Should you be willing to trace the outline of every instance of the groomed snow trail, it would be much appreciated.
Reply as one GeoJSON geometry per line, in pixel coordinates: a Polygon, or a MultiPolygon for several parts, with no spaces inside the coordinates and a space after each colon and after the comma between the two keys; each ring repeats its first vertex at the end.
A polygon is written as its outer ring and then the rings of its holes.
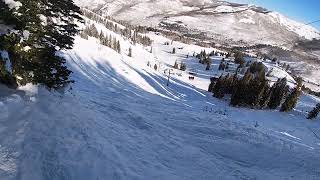
{"type": "Polygon", "coordinates": [[[320,100],[304,95],[298,109],[290,114],[284,114],[274,111],[263,111],[233,108],[228,106],[227,102],[214,99],[211,95],[174,77],[170,86],[166,87],[166,77],[148,67],[137,65],[124,56],[119,55],[107,48],[96,45],[92,42],[77,38],[75,48],[65,53],[69,66],[75,73],[71,76],[76,82],[67,94],[50,93],[41,88],[25,87],[19,91],[12,91],[4,88],[1,100],[0,131],[0,180],[81,180],[164,179],[174,180],[201,179],[205,180],[214,179],[236,180],[241,179],[319,179],[320,175],[320,142],[311,131],[318,133],[319,123],[305,120],[303,111],[320,100]],[[257,121],[259,126],[255,127],[257,121]]]}

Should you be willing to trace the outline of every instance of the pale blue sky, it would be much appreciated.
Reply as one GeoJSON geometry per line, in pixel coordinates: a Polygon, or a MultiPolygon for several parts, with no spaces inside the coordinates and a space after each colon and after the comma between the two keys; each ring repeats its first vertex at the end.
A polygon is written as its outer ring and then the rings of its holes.
{"type": "MultiPolygon", "coordinates": [[[[311,22],[316,20],[320,20],[320,0],[230,0],[228,1],[235,2],[253,4],[264,7],[270,10],[279,12],[290,18],[306,23],[311,22]]],[[[317,23],[312,25],[320,30],[320,22],[317,23]]]]}

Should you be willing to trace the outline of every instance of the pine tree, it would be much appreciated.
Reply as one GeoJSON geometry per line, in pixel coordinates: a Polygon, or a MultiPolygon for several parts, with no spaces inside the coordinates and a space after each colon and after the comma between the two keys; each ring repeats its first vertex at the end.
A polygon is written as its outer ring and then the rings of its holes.
{"type": "Polygon", "coordinates": [[[133,48],[129,47],[129,51],[128,56],[131,57],[132,57],[132,49],[133,48]]]}
{"type": "Polygon", "coordinates": [[[177,61],[175,61],[175,63],[173,67],[175,69],[179,69],[179,65],[177,61]]]}
{"type": "Polygon", "coordinates": [[[173,54],[177,53],[176,52],[176,48],[173,48],[172,53],[173,54]]]}
{"type": "Polygon", "coordinates": [[[105,36],[103,32],[102,31],[101,29],[99,36],[99,39],[102,45],[104,43],[102,43],[105,38],[105,36]]]}
{"type": "Polygon", "coordinates": [[[224,62],[225,61],[221,61],[218,69],[220,71],[224,71],[226,68],[226,66],[224,62]]]}
{"type": "Polygon", "coordinates": [[[298,78],[297,83],[297,85],[286,99],[284,103],[282,105],[280,111],[283,112],[288,112],[292,110],[296,105],[298,101],[301,94],[302,86],[302,79],[300,78],[298,78]]]}
{"type": "MultiPolygon", "coordinates": [[[[6,46],[4,50],[8,51],[12,65],[12,69],[14,77],[18,77],[19,84],[23,85],[27,83],[43,84],[50,88],[59,88],[71,82],[69,79],[70,72],[66,67],[64,58],[57,56],[57,50],[66,49],[71,49],[73,45],[74,35],[78,33],[76,22],[82,22],[80,15],[80,9],[74,5],[73,1],[61,0],[20,0],[21,6],[11,11],[11,17],[13,17],[14,27],[19,31],[13,35],[9,33],[3,36],[6,46]]],[[[0,4],[1,8],[4,4],[0,4]]]]}
{"type": "Polygon", "coordinates": [[[223,85],[225,81],[225,77],[222,75],[221,75],[215,84],[212,90],[213,94],[213,96],[217,98],[222,99],[225,95],[223,87],[223,85]]]}
{"type": "Polygon", "coordinates": [[[215,85],[215,79],[216,78],[212,77],[211,76],[210,81],[211,82],[208,88],[208,92],[213,92],[213,89],[215,85]]]}
{"type": "Polygon", "coordinates": [[[318,115],[320,111],[320,103],[318,103],[315,108],[311,111],[309,113],[307,119],[315,119],[318,115]]]}
{"type": "Polygon", "coordinates": [[[288,91],[287,80],[286,78],[281,78],[283,79],[278,79],[278,81],[272,86],[271,91],[272,91],[271,94],[270,99],[268,105],[269,108],[271,109],[275,109],[279,106],[280,106],[285,96],[288,91]]]}
{"type": "Polygon", "coordinates": [[[181,71],[186,71],[187,67],[185,63],[181,63],[180,68],[181,71]]]}
{"type": "Polygon", "coordinates": [[[206,64],[206,70],[210,70],[210,69],[212,62],[211,58],[208,56],[204,59],[204,63],[206,64]]]}
{"type": "Polygon", "coordinates": [[[240,52],[236,52],[235,55],[235,63],[241,65],[241,67],[243,67],[245,62],[244,57],[244,55],[240,52]]]}
{"type": "MultiPolygon", "coordinates": [[[[121,53],[121,47],[119,39],[117,42],[116,49],[118,53],[121,53]]],[[[132,57],[132,52],[131,55],[132,57]]]]}
{"type": "Polygon", "coordinates": [[[211,64],[209,63],[207,63],[206,67],[206,71],[210,70],[211,64]]]}
{"type": "Polygon", "coordinates": [[[247,103],[248,94],[250,93],[248,89],[249,89],[249,85],[253,77],[249,70],[248,70],[239,82],[237,82],[235,86],[234,91],[231,97],[231,102],[229,103],[233,106],[245,106],[247,103]]]}

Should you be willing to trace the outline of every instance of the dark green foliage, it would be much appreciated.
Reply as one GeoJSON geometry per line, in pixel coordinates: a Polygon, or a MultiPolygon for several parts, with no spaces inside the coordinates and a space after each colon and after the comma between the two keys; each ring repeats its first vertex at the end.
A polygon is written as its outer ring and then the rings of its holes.
{"type": "Polygon", "coordinates": [[[284,103],[282,105],[280,111],[283,112],[288,112],[292,110],[296,105],[298,101],[301,94],[302,88],[302,80],[303,79],[299,78],[297,80],[297,85],[292,91],[286,99],[284,103]]]}
{"type": "Polygon", "coordinates": [[[245,63],[244,57],[243,53],[239,52],[236,52],[235,55],[235,63],[241,65],[241,67],[243,67],[245,63]]]}
{"type": "MultiPolygon", "coordinates": [[[[116,45],[116,50],[118,53],[121,53],[121,45],[120,45],[120,41],[118,40],[116,45]]],[[[130,57],[132,56],[132,52],[131,52],[131,56],[130,57]]],[[[132,50],[131,50],[132,51],[132,50]]]]}
{"type": "Polygon", "coordinates": [[[185,63],[181,63],[180,68],[181,71],[186,71],[187,67],[185,63]]]}
{"type": "Polygon", "coordinates": [[[156,70],[157,72],[158,67],[156,63],[154,66],[154,70],[156,70]]]}
{"type": "Polygon", "coordinates": [[[287,85],[287,79],[285,78],[281,78],[283,79],[278,79],[278,81],[272,86],[271,91],[270,99],[268,105],[269,108],[271,109],[275,109],[280,105],[287,93],[289,88],[287,85]]]}
{"type": "Polygon", "coordinates": [[[221,75],[215,84],[212,90],[213,94],[213,96],[220,99],[224,97],[225,93],[224,94],[224,89],[223,84],[224,86],[225,77],[221,75]]]}
{"type": "Polygon", "coordinates": [[[277,58],[273,58],[272,61],[273,62],[277,62],[277,58]]]}
{"type": "Polygon", "coordinates": [[[173,48],[172,53],[173,54],[177,53],[176,52],[176,48],[173,48]]]}
{"type": "Polygon", "coordinates": [[[236,84],[234,93],[233,93],[231,97],[231,101],[230,104],[234,106],[244,106],[248,103],[246,103],[248,95],[248,93],[250,89],[249,85],[251,80],[253,79],[253,75],[248,71],[247,71],[243,78],[236,84]]]}
{"type": "Polygon", "coordinates": [[[226,63],[225,65],[224,61],[221,61],[218,69],[220,71],[224,71],[226,68],[226,63]]]}
{"type": "Polygon", "coordinates": [[[256,108],[256,107],[260,108],[264,108],[268,104],[270,97],[270,88],[263,68],[260,72],[251,73],[249,68],[243,77],[239,80],[237,73],[232,76],[228,74],[227,76],[222,76],[218,79],[213,88],[212,87],[214,78],[212,79],[208,91],[212,90],[213,96],[219,98],[223,98],[225,94],[231,94],[231,100],[230,104],[233,106],[240,106],[256,108]]]}
{"type": "MultiPolygon", "coordinates": [[[[6,18],[3,14],[0,17],[0,21],[6,21],[10,15],[11,22],[15,29],[20,30],[14,33],[8,33],[0,37],[2,44],[1,49],[8,52],[12,66],[12,77],[20,77],[15,79],[22,85],[28,83],[43,84],[50,88],[60,88],[73,81],[69,80],[70,72],[65,65],[65,59],[57,55],[57,50],[66,49],[71,49],[73,45],[73,36],[78,33],[76,22],[83,21],[80,17],[80,9],[75,5],[73,1],[61,0],[20,0],[22,6],[16,9],[8,10],[4,10],[6,18]],[[9,15],[6,13],[12,13],[9,15]]],[[[4,7],[2,1],[0,4],[0,9],[9,9],[4,7]]]]}
{"type": "Polygon", "coordinates": [[[132,48],[130,46],[128,56],[131,57],[132,57],[132,48]]]}
{"type": "Polygon", "coordinates": [[[213,92],[213,89],[215,85],[215,80],[217,80],[213,77],[211,78],[210,79],[211,82],[208,88],[208,92],[213,92]]]}
{"type": "Polygon", "coordinates": [[[177,61],[175,61],[175,63],[173,67],[175,69],[179,69],[179,65],[177,61]]]}
{"type": "Polygon", "coordinates": [[[210,70],[211,65],[212,64],[208,63],[207,62],[206,71],[210,70]]]}
{"type": "Polygon", "coordinates": [[[17,85],[15,77],[13,77],[11,73],[6,70],[5,65],[5,61],[3,60],[2,59],[0,55],[0,83],[4,84],[11,88],[15,88],[19,85],[17,85]]]}
{"type": "Polygon", "coordinates": [[[199,63],[203,64],[206,62],[204,62],[207,57],[207,55],[205,51],[206,50],[202,51],[201,50],[200,54],[197,55],[198,60],[199,58],[199,63]]]}
{"type": "Polygon", "coordinates": [[[268,92],[269,88],[268,83],[263,72],[259,73],[253,74],[248,70],[242,79],[235,83],[234,84],[235,89],[232,95],[230,104],[234,106],[239,106],[258,107],[263,108],[263,106],[268,99],[265,94],[268,92]],[[261,76],[258,74],[262,74],[261,76]]]}
{"type": "Polygon", "coordinates": [[[205,58],[203,62],[206,64],[206,70],[210,70],[210,69],[212,62],[211,58],[208,56],[206,57],[205,58]]]}
{"type": "Polygon", "coordinates": [[[318,115],[320,111],[320,103],[318,103],[315,108],[311,111],[309,113],[307,119],[315,119],[318,115]]]}
{"type": "Polygon", "coordinates": [[[261,72],[265,72],[265,65],[264,67],[263,63],[259,62],[255,62],[251,64],[249,70],[250,68],[250,72],[254,74],[257,73],[261,72]]]}

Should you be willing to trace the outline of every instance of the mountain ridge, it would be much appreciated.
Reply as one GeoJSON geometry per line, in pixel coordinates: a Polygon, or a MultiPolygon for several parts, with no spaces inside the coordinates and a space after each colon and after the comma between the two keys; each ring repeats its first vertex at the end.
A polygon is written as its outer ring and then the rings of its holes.
{"type": "Polygon", "coordinates": [[[123,20],[136,25],[155,26],[170,30],[176,30],[176,27],[187,30],[180,33],[192,35],[204,34],[207,39],[214,41],[220,44],[227,44],[231,40],[237,42],[241,45],[264,44],[275,45],[280,46],[284,44],[294,44],[295,41],[304,40],[320,39],[320,33],[316,28],[291,19],[277,12],[270,11],[264,8],[253,5],[225,2],[227,1],[203,0],[194,2],[190,0],[176,0],[172,1],[162,0],[152,0],[148,1],[136,0],[127,1],[119,0],[96,0],[92,2],[87,2],[84,0],[76,0],[78,6],[86,7],[119,20],[123,20]]]}

